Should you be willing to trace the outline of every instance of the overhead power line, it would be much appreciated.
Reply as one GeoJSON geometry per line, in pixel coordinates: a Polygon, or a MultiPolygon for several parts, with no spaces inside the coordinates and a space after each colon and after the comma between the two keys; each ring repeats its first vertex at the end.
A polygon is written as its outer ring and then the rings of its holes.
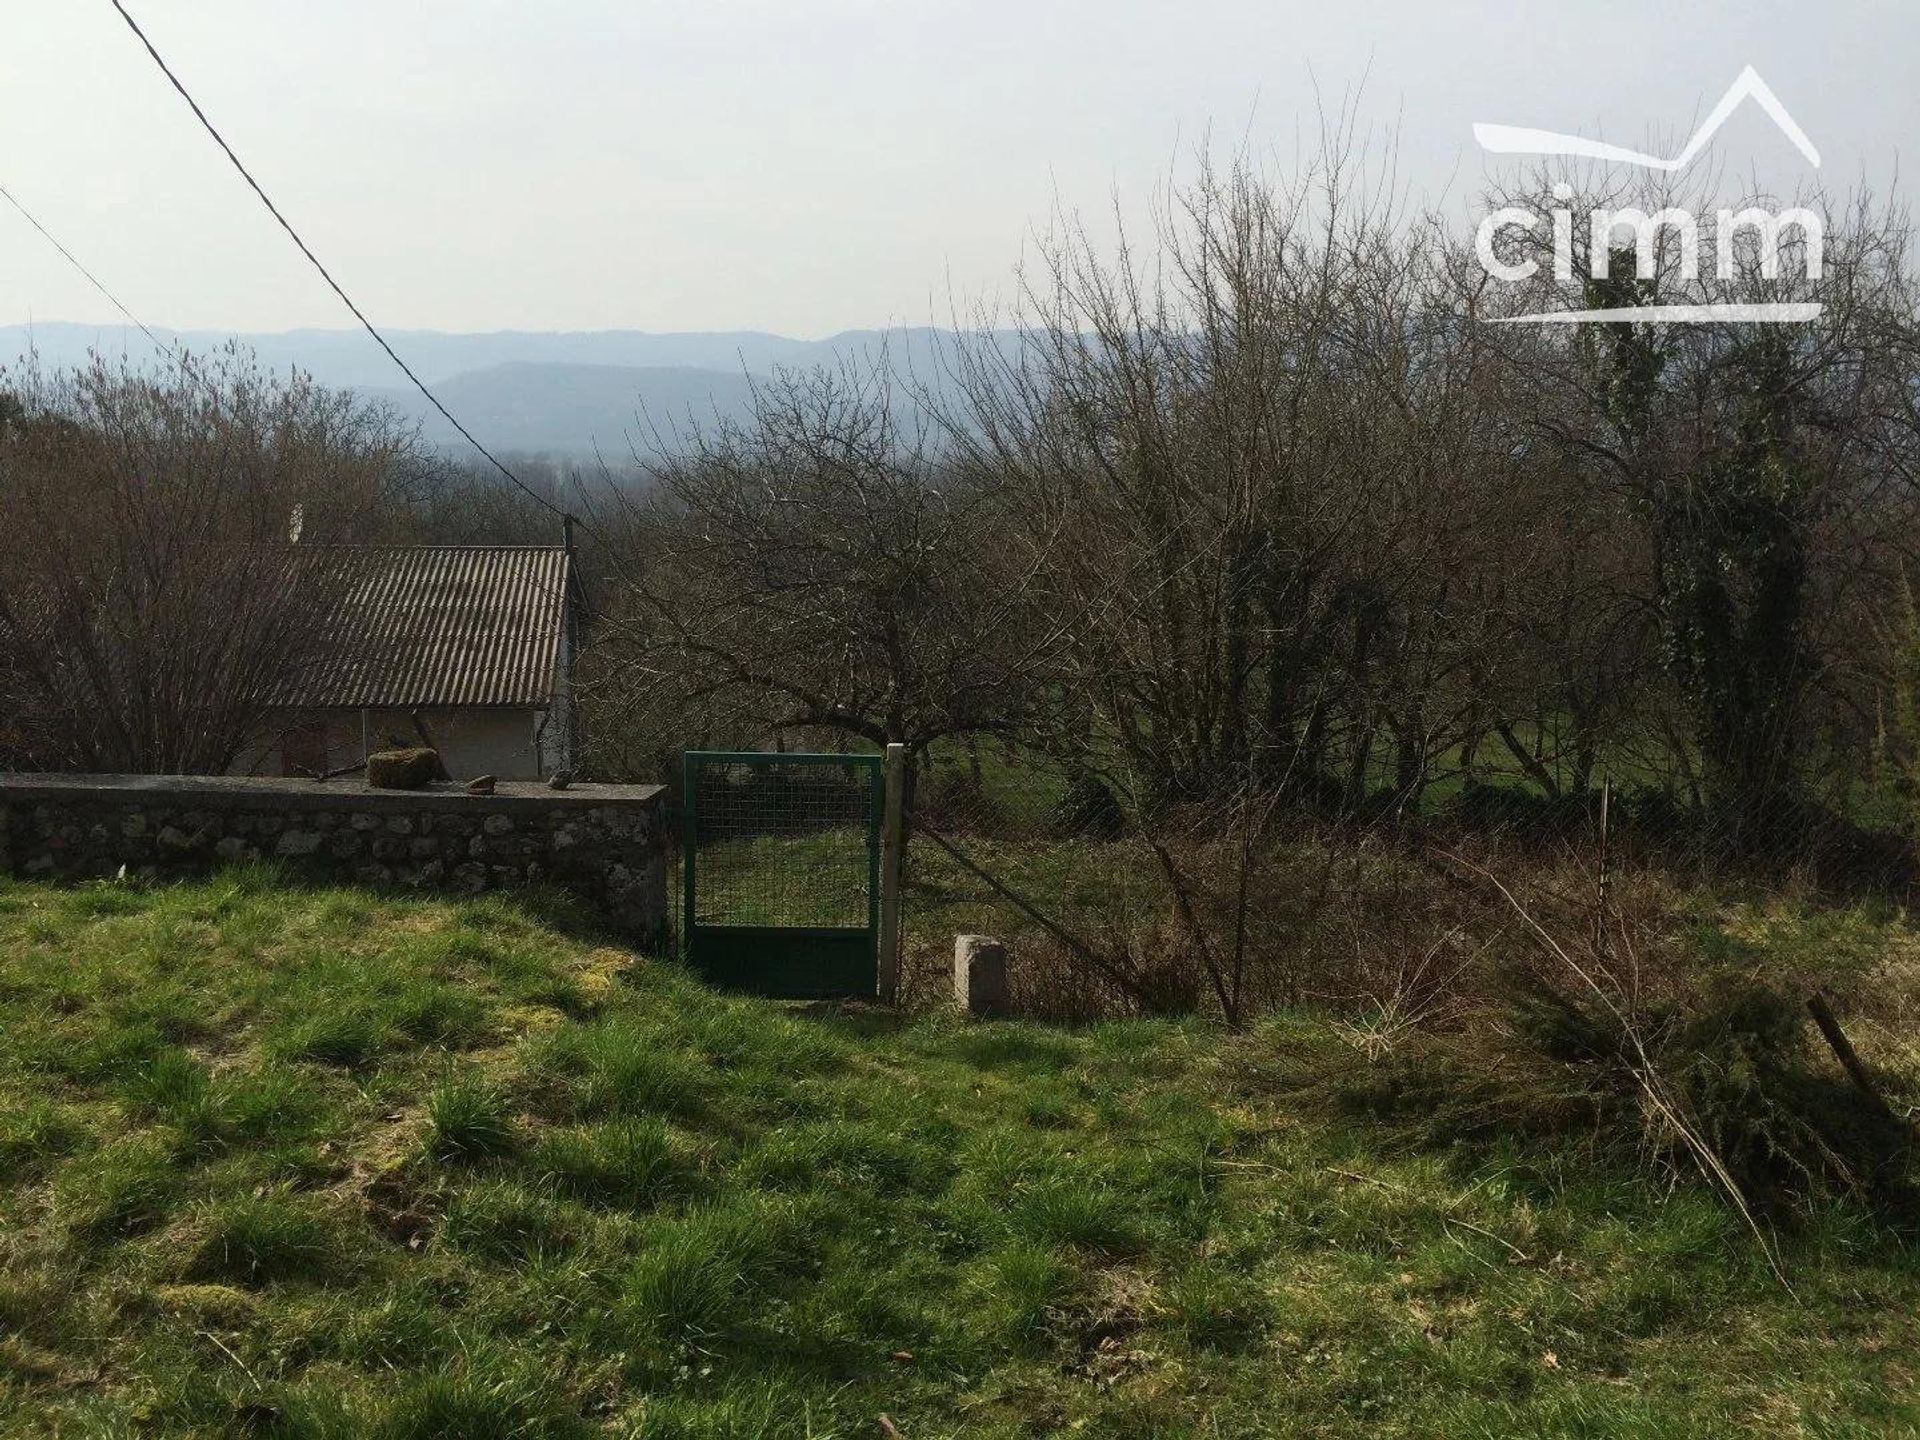
{"type": "Polygon", "coordinates": [[[4,197],[27,222],[47,240],[69,263],[80,274],[130,322],[143,333],[157,349],[179,358],[172,347],[165,343],[96,276],[15,196],[4,185],[0,185],[0,197],[4,197]]]}
{"type": "Polygon", "coordinates": [[[420,393],[461,436],[514,486],[548,511],[564,517],[564,512],[521,480],[486,447],[452,413],[408,365],[341,286],[253,176],[120,0],[109,1],[159,68],[252,191],[353,316],[420,393]]]}
{"type": "Polygon", "coordinates": [[[13,194],[4,185],[0,185],[0,193],[29,224],[48,241],[59,254],[130,322],[143,333],[156,350],[172,361],[188,379],[205,388],[217,407],[224,403],[218,387],[196,369],[187,353],[180,345],[164,340],[143,321],[13,194]]]}

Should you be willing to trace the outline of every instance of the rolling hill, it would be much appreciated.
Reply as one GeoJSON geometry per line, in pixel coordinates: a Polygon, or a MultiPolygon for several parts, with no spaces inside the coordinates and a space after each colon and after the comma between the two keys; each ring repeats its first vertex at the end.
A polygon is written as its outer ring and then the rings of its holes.
{"type": "MultiPolygon", "coordinates": [[[[952,332],[924,328],[850,331],[819,340],[801,340],[753,331],[664,333],[632,331],[454,333],[413,329],[387,332],[396,349],[473,433],[493,449],[625,456],[631,439],[648,441],[656,427],[666,441],[692,418],[703,423],[747,413],[753,380],[784,368],[833,367],[886,352],[897,367],[925,378],[938,376],[941,349],[956,338],[952,332]]],[[[388,401],[418,421],[434,443],[452,444],[458,435],[411,389],[373,342],[360,331],[312,329],[270,333],[155,330],[163,343],[201,353],[237,342],[273,370],[299,367],[327,386],[353,389],[388,401]]],[[[57,323],[0,326],[0,365],[18,369],[30,354],[52,369],[82,364],[95,353],[141,365],[164,363],[163,357],[137,328],[57,323]]]]}

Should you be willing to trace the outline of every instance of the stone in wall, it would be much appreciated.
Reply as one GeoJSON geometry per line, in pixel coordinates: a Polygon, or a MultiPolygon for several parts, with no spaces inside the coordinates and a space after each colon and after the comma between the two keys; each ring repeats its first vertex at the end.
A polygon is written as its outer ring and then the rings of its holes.
{"type": "Polygon", "coordinates": [[[548,881],[579,893],[619,928],[643,940],[663,934],[667,920],[664,795],[660,787],[576,785],[564,793],[530,782],[502,782],[491,796],[474,796],[453,785],[406,792],[371,790],[364,782],[198,777],[0,775],[0,868],[14,873],[99,879],[121,873],[156,879],[264,857],[315,878],[463,893],[548,881]]]}

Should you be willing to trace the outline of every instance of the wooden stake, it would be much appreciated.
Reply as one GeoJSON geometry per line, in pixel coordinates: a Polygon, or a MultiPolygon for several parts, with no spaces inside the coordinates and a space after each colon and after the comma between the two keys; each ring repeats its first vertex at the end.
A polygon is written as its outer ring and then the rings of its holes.
{"type": "Polygon", "coordinates": [[[1891,1115],[1892,1111],[1867,1068],[1849,1041],[1824,995],[1816,992],[1806,1000],[1806,1006],[1821,1033],[1852,1082],[1881,1114],[1891,1115]]]}
{"type": "Polygon", "coordinates": [[[1609,934],[1608,919],[1611,880],[1609,842],[1611,779],[1603,779],[1600,801],[1598,844],[1596,905],[1593,948],[1597,955],[1606,955],[1609,934]]]}
{"type": "Polygon", "coordinates": [[[884,797],[881,842],[879,922],[878,927],[878,995],[881,1002],[892,1005],[897,1002],[901,872],[904,849],[903,813],[906,751],[903,744],[887,744],[883,764],[884,797]]]}

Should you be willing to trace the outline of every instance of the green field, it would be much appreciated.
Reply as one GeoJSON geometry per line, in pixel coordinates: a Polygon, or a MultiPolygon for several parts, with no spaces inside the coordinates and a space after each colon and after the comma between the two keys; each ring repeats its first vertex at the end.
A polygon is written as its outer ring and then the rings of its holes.
{"type": "Polygon", "coordinates": [[[1059,1028],[780,1006],[710,994],[669,964],[603,945],[548,901],[415,902],[346,890],[299,890],[255,870],[175,889],[0,887],[0,1435],[869,1437],[888,1415],[901,1436],[1868,1436],[1919,1433],[1920,1260],[1849,1211],[1830,1209],[1781,1241],[1786,1290],[1733,1216],[1695,1186],[1661,1187],[1563,1151],[1509,1145],[1430,1152],[1297,1109],[1272,1081],[1275,1060],[1339,1044],[1317,1021],[1283,1018],[1234,1039],[1198,1021],[1059,1028]]]}

